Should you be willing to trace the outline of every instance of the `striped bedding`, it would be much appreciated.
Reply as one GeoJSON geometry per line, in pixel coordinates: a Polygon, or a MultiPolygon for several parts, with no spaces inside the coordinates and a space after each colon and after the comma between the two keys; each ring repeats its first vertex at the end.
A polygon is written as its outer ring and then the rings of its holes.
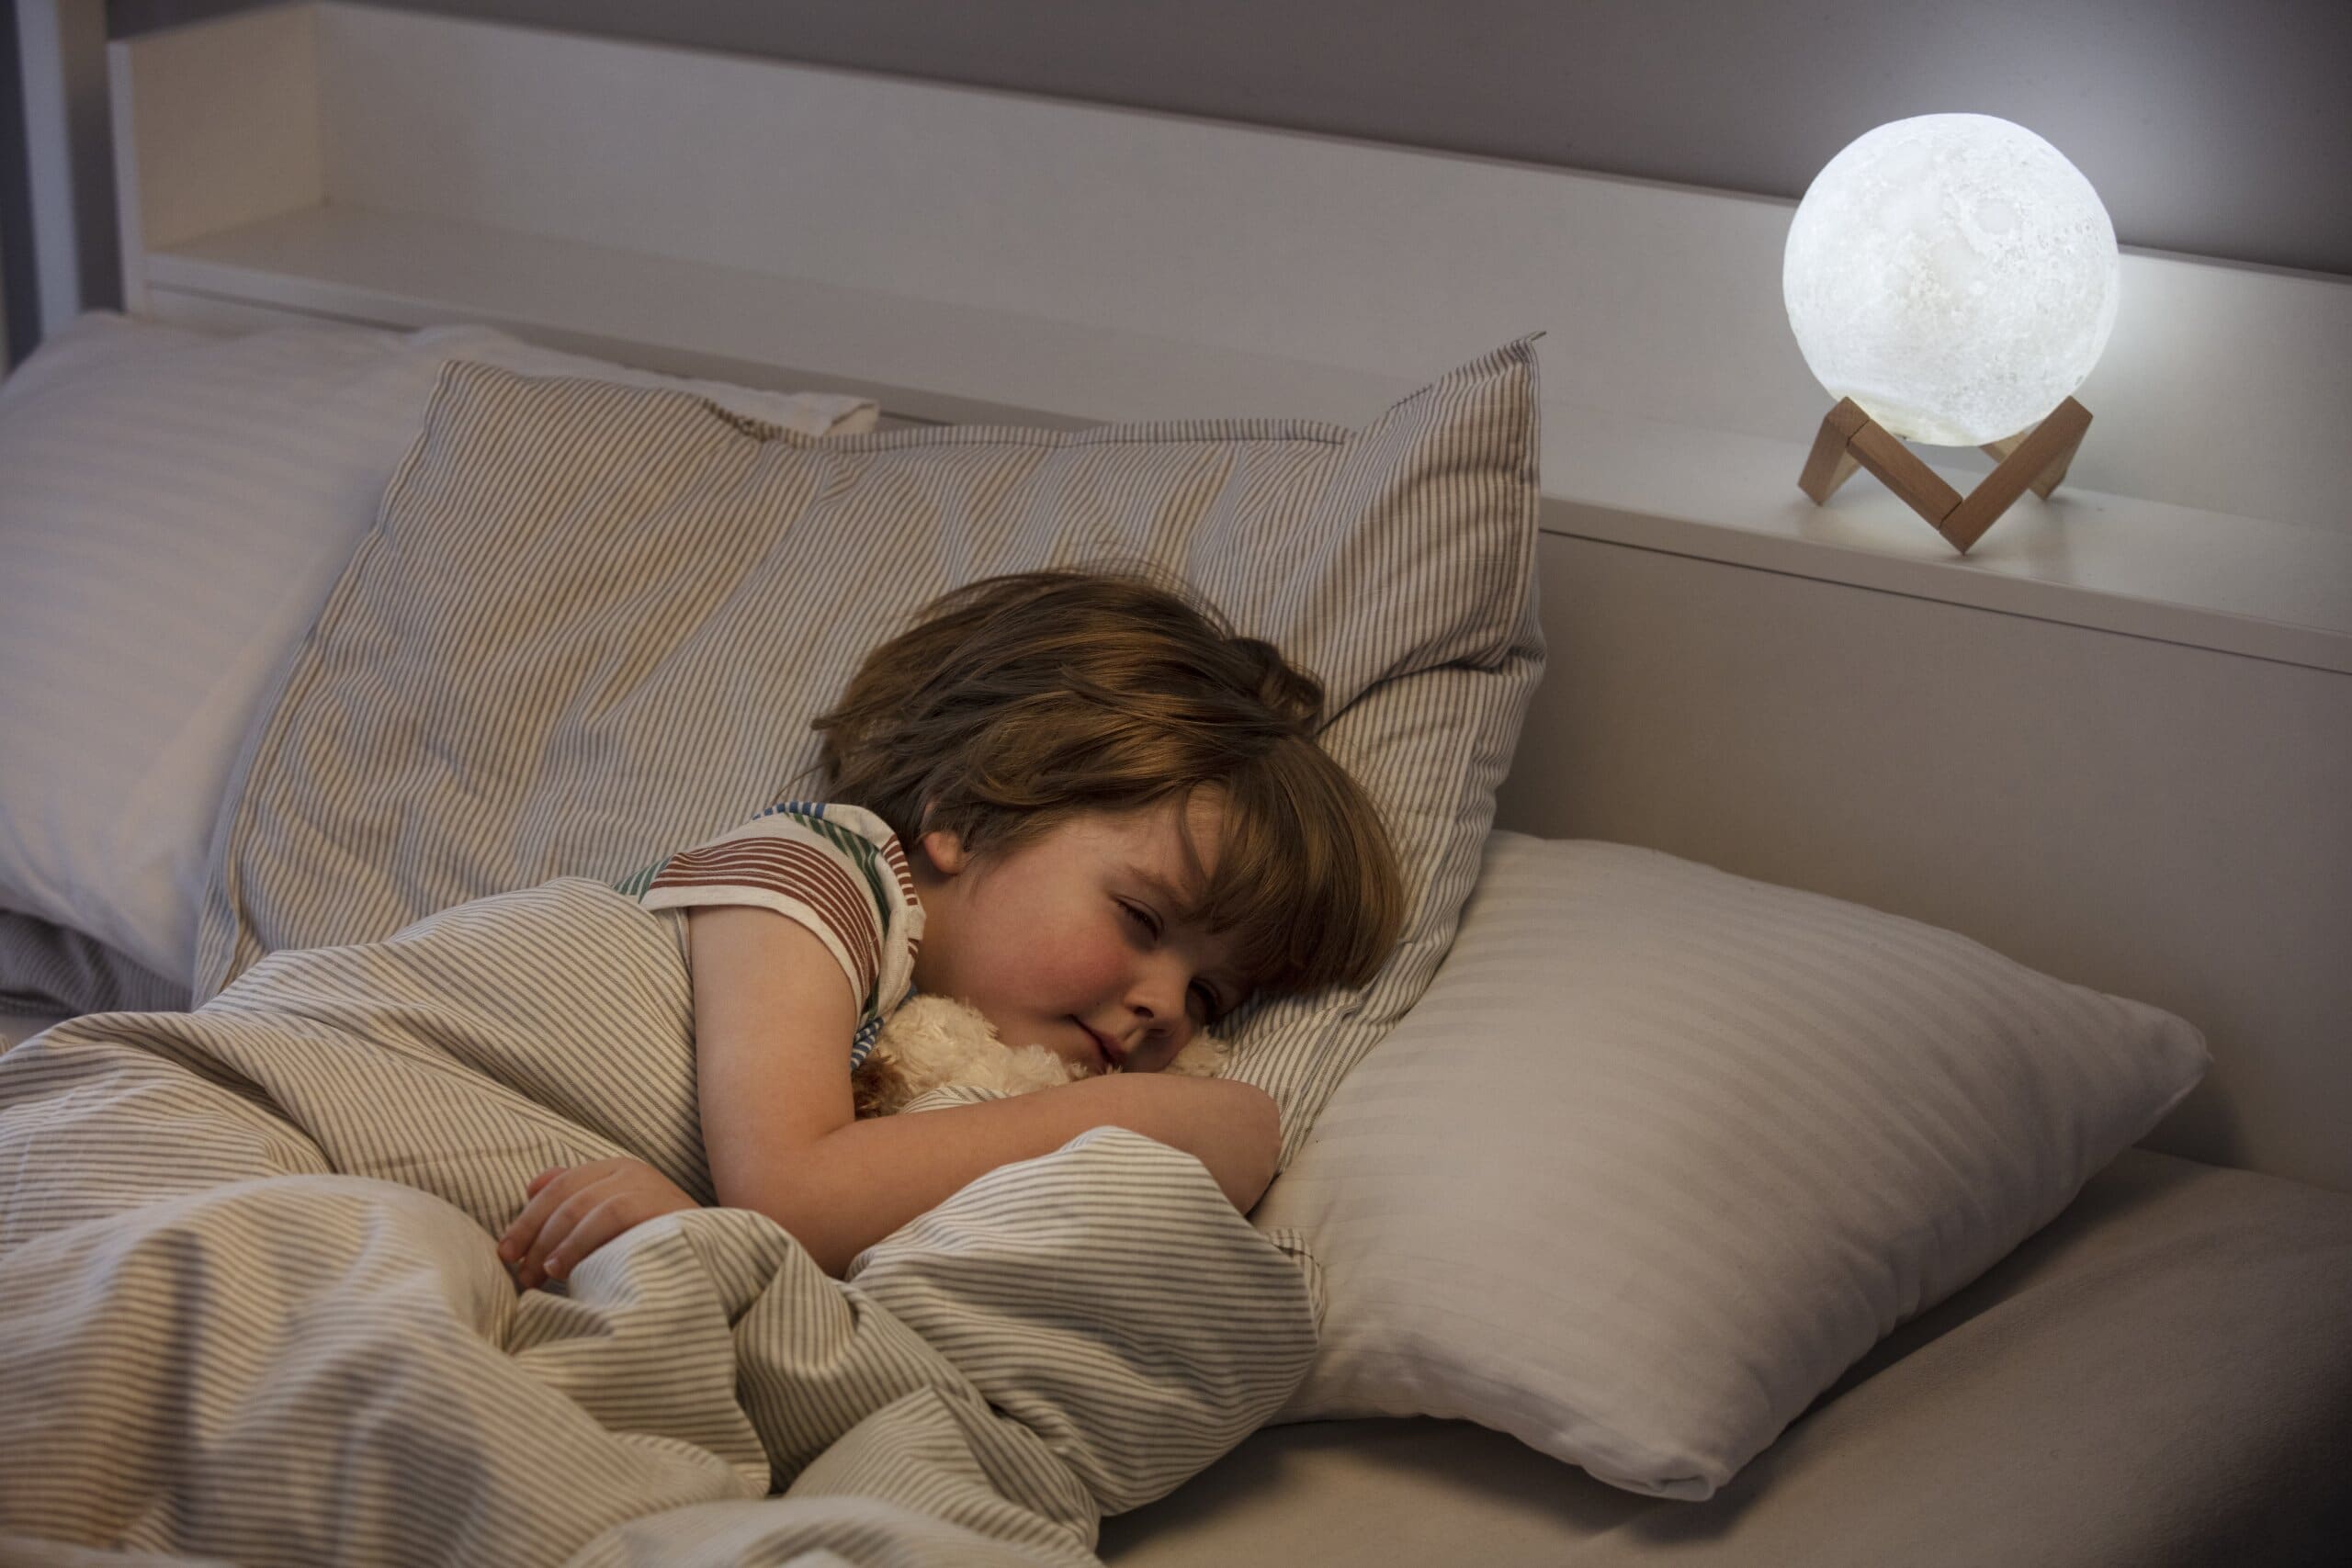
{"type": "Polygon", "coordinates": [[[869,1251],[837,1282],[763,1215],[706,1207],[642,1225],[582,1263],[564,1293],[516,1292],[493,1247],[544,1166],[634,1153],[707,1201],[712,1194],[695,1129],[688,976],[667,925],[602,883],[570,877],[454,907],[379,942],[272,954],[195,1013],[116,1013],[69,1020],[0,1060],[0,1561],[80,1562],[74,1542],[249,1564],[823,1562],[973,1564],[1091,1562],[1099,1517],[1158,1498],[1232,1447],[1279,1406],[1306,1371],[1317,1333],[1312,1268],[1237,1216],[1196,1161],[1123,1130],[1095,1130],[1047,1157],[999,1169],[869,1251]]]}

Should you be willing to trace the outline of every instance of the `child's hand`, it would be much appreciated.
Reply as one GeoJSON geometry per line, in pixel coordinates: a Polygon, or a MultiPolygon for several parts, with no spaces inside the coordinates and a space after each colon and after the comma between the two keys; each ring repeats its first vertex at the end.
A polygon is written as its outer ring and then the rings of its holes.
{"type": "Polygon", "coordinates": [[[551,1168],[534,1178],[526,1189],[530,1201],[500,1239],[498,1252],[514,1272],[521,1289],[528,1290],[549,1280],[561,1280],[587,1255],[631,1227],[661,1214],[697,1206],[694,1200],[640,1159],[616,1157],[580,1166],[551,1168]]]}

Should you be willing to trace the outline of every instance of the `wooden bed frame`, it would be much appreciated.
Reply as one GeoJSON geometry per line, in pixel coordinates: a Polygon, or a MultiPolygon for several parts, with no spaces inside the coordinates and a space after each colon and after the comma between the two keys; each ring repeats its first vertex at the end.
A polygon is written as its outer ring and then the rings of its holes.
{"type": "MultiPolygon", "coordinates": [[[[134,313],[231,328],[319,318],[398,326],[481,321],[562,348],[752,384],[865,390],[895,418],[1064,424],[1181,415],[1292,413],[1360,423],[1419,383],[1506,340],[1541,329],[1546,410],[1542,592],[1551,657],[1499,817],[1522,831],[1634,842],[1955,928],[2041,970],[2177,1010],[2207,1032],[2217,1065],[2153,1145],[2352,1190],[2352,565],[2342,417],[2352,405],[2352,284],[2128,251],[2114,346],[2081,396],[2100,416],[2059,492],[2017,504],[1963,559],[1869,479],[1816,508],[1796,484],[1826,403],[1787,333],[1777,279],[1790,203],[1170,117],[358,6],[319,4],[251,12],[112,44],[109,60],[124,294],[134,313]]],[[[1987,465],[1964,452],[1941,472],[1964,491],[1987,465]]]]}

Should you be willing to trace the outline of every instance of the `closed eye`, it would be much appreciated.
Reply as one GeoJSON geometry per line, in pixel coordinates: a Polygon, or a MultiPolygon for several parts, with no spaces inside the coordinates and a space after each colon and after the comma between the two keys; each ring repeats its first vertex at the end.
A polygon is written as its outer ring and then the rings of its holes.
{"type": "MultiPolygon", "coordinates": [[[[1200,1010],[1202,1027],[1216,1023],[1224,1010],[1222,998],[1215,987],[1206,981],[1195,981],[1188,989],[1188,996],[1197,1002],[1200,1010]]],[[[1115,899],[1122,912],[1152,942],[1159,942],[1164,928],[1158,914],[1148,907],[1122,899],[1115,899]]]]}

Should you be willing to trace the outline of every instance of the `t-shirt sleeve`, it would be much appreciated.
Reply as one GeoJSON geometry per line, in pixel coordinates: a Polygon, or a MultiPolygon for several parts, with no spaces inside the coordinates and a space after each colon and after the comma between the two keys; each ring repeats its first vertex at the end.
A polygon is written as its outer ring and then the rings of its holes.
{"type": "Polygon", "coordinates": [[[841,965],[862,1020],[888,1011],[910,987],[922,916],[903,851],[888,827],[865,810],[841,806],[790,802],[695,848],[673,855],[642,879],[641,905],[656,909],[713,905],[753,905],[785,914],[814,933],[841,965]]]}

